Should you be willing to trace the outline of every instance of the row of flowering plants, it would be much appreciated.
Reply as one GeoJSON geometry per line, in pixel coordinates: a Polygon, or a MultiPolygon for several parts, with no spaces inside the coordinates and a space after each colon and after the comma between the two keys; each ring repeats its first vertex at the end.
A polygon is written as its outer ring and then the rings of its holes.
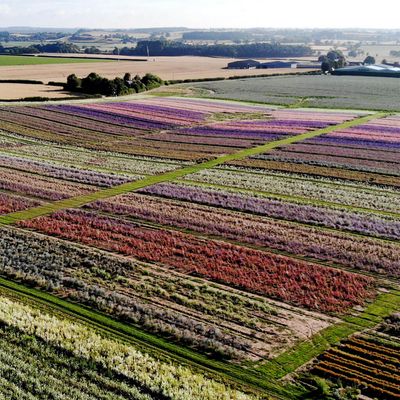
{"type": "Polygon", "coordinates": [[[164,361],[156,357],[134,347],[103,336],[87,327],[79,323],[60,317],[56,317],[39,310],[4,297],[0,297],[0,321],[4,324],[23,332],[27,335],[33,335],[44,342],[76,357],[82,358],[91,363],[97,364],[99,369],[103,368],[126,378],[134,381],[138,390],[135,397],[145,399],[158,398],[174,400],[194,400],[198,399],[221,400],[235,399],[240,400],[247,400],[256,399],[256,395],[248,395],[191,369],[186,366],[179,365],[171,361],[164,361]],[[141,395],[139,391],[148,392],[149,396],[141,395]]]}
{"type": "Polygon", "coordinates": [[[185,180],[221,186],[233,187],[234,188],[285,196],[297,197],[305,199],[314,200],[317,204],[319,201],[360,208],[385,211],[396,213],[400,213],[400,191],[393,189],[385,188],[381,189],[373,187],[369,185],[358,183],[350,183],[344,180],[336,179],[334,180],[326,178],[310,179],[298,174],[289,174],[273,172],[265,173],[248,169],[232,168],[228,170],[215,168],[211,170],[204,170],[186,177],[185,180]]]}
{"type": "Polygon", "coordinates": [[[8,169],[6,168],[0,168],[0,189],[21,194],[41,198],[39,199],[59,200],[84,194],[88,194],[99,189],[95,186],[70,182],[50,177],[42,176],[26,172],[8,169]]]}
{"type": "Polygon", "coordinates": [[[296,255],[339,264],[347,267],[394,277],[400,277],[400,249],[395,243],[383,243],[374,239],[351,236],[342,233],[317,229],[307,226],[280,221],[261,218],[223,210],[218,210],[204,206],[151,198],[144,195],[130,194],[117,197],[107,201],[98,201],[90,206],[112,214],[120,214],[142,219],[164,225],[186,229],[243,243],[247,243],[296,255]]]}
{"type": "Polygon", "coordinates": [[[290,221],[299,222],[311,225],[333,228],[337,230],[354,232],[369,236],[400,240],[400,221],[393,217],[349,210],[338,207],[337,208],[285,200],[266,196],[255,195],[250,192],[239,192],[216,187],[210,187],[172,183],[161,183],[142,189],[138,192],[161,198],[168,198],[185,202],[190,209],[192,203],[227,209],[263,216],[290,221]]]}
{"type": "Polygon", "coordinates": [[[134,223],[82,211],[69,210],[58,212],[48,217],[42,217],[29,221],[20,222],[20,226],[40,231],[47,234],[135,257],[143,261],[163,264],[187,274],[194,274],[298,305],[325,312],[343,312],[357,304],[363,304],[365,300],[371,296],[374,279],[344,271],[292,259],[287,257],[211,240],[206,241],[187,234],[162,230],[156,230],[140,226],[134,223]]]}
{"type": "Polygon", "coordinates": [[[154,264],[146,264],[107,252],[33,232],[8,227],[0,228],[0,274],[49,291],[56,295],[86,305],[106,313],[115,318],[134,324],[140,328],[201,352],[205,352],[210,357],[216,356],[231,360],[258,359],[280,353],[291,344],[325,328],[336,321],[330,317],[274,302],[269,299],[220,285],[217,289],[214,284],[198,278],[167,270],[162,270],[154,264]],[[311,328],[305,332],[303,326],[311,328]]]}

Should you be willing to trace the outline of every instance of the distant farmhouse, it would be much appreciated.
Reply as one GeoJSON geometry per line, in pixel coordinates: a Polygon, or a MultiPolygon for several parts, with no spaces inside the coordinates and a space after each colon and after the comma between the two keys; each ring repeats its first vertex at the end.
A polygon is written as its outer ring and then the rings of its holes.
{"type": "Polygon", "coordinates": [[[286,68],[284,69],[293,68],[291,69],[300,68],[313,68],[318,69],[321,67],[321,63],[317,64],[305,63],[301,64],[297,62],[289,61],[276,61],[262,62],[251,59],[241,60],[228,63],[227,68],[230,69],[271,69],[286,68]]]}
{"type": "Polygon", "coordinates": [[[374,65],[368,65],[350,66],[337,69],[332,71],[332,75],[338,75],[367,76],[390,77],[400,77],[400,67],[393,66],[384,64],[376,64],[374,65]]]}

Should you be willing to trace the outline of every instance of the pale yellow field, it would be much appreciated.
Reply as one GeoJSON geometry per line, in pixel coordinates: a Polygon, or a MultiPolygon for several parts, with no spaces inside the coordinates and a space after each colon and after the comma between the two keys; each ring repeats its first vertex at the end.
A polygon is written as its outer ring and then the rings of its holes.
{"type": "Polygon", "coordinates": [[[148,72],[158,75],[165,80],[202,78],[229,77],[235,75],[254,75],[284,73],[306,72],[308,70],[302,69],[263,69],[241,70],[233,70],[223,69],[234,59],[218,58],[196,57],[162,57],[150,58],[146,61],[135,62],[123,60],[123,56],[120,61],[102,63],[102,62],[78,64],[32,65],[7,67],[0,67],[0,79],[26,79],[41,80],[45,82],[52,81],[60,81],[64,82],[69,74],[74,73],[80,77],[86,76],[91,72],[96,72],[106,77],[111,78],[117,76],[121,76],[126,72],[142,75],[148,72]]]}
{"type": "Polygon", "coordinates": [[[21,98],[30,97],[45,97],[53,99],[56,99],[74,96],[75,98],[77,94],[71,94],[67,92],[62,91],[60,87],[49,86],[45,85],[23,84],[16,84],[0,83],[0,100],[16,100],[21,98]]]}

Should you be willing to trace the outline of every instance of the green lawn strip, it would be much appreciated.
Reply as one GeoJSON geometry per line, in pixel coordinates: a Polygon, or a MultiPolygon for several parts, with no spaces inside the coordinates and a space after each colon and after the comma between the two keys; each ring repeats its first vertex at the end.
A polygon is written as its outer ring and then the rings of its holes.
{"type": "Polygon", "coordinates": [[[369,213],[397,218],[400,218],[400,213],[359,207],[321,200],[297,196],[288,195],[251,189],[246,189],[230,186],[205,182],[198,181],[187,179],[178,179],[175,183],[208,188],[213,189],[213,188],[227,190],[230,192],[247,194],[260,195],[261,197],[293,202],[297,204],[302,204],[326,207],[338,209],[343,209],[356,212],[369,213]]]}
{"type": "Polygon", "coordinates": [[[127,183],[110,188],[97,191],[93,193],[51,203],[50,205],[36,207],[28,210],[13,213],[0,217],[0,223],[8,225],[24,220],[32,219],[41,216],[47,215],[63,209],[80,207],[91,202],[108,198],[133,191],[159,183],[173,181],[178,179],[205,169],[209,169],[230,161],[242,159],[254,155],[260,154],[274,149],[278,147],[287,145],[332,132],[336,130],[349,128],[355,126],[365,123],[373,119],[384,117],[386,113],[378,113],[361,117],[341,124],[286,138],[252,148],[246,149],[197,164],[184,167],[180,169],[149,177],[133,182],[127,183]]]}
{"type": "Polygon", "coordinates": [[[309,340],[301,343],[272,360],[255,368],[257,370],[263,372],[266,378],[280,379],[286,375],[293,372],[304,364],[310,361],[329,348],[333,345],[343,340],[349,336],[355,333],[363,330],[372,328],[381,322],[383,319],[391,314],[400,310],[400,297],[394,290],[393,292],[378,295],[374,302],[369,305],[359,316],[347,316],[343,318],[343,322],[329,327],[323,330],[309,340]]]}
{"type": "Polygon", "coordinates": [[[71,58],[63,57],[51,57],[39,56],[41,57],[33,56],[18,56],[0,55],[0,67],[5,66],[12,66],[35,65],[58,64],[81,63],[91,63],[106,62],[110,62],[113,60],[91,59],[87,58],[69,57],[71,58]]]}
{"type": "Polygon", "coordinates": [[[0,277],[0,286],[45,308],[68,316],[97,330],[108,338],[112,337],[124,343],[134,345],[140,350],[148,352],[156,357],[168,360],[174,360],[201,370],[212,376],[217,373],[222,381],[233,383],[237,386],[258,392],[265,391],[272,395],[285,399],[293,398],[300,389],[295,386],[289,388],[283,387],[270,379],[260,378],[257,373],[245,369],[237,365],[233,365],[225,362],[211,359],[206,356],[180,346],[141,330],[132,325],[122,323],[106,315],[83,306],[64,300],[45,292],[33,288],[29,288],[18,283],[0,277]]]}

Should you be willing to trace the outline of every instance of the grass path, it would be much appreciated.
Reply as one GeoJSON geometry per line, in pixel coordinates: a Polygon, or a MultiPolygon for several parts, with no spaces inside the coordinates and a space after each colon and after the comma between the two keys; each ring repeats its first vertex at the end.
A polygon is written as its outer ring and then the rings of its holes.
{"type": "Polygon", "coordinates": [[[385,117],[388,113],[376,113],[361,117],[336,125],[271,142],[266,144],[251,148],[242,150],[231,154],[221,156],[214,159],[197,164],[184,167],[180,169],[144,178],[136,181],[123,184],[110,188],[100,190],[90,194],[78,196],[71,198],[50,203],[23,211],[8,214],[0,217],[0,224],[8,225],[42,216],[48,215],[57,211],[69,208],[77,208],[97,200],[101,200],[147,187],[158,183],[169,182],[203,170],[212,168],[223,164],[230,161],[238,160],[270,151],[282,146],[288,145],[312,138],[338,130],[345,129],[363,124],[373,119],[385,117]]]}
{"type": "Polygon", "coordinates": [[[291,373],[323,352],[333,345],[345,339],[349,336],[364,329],[370,329],[383,321],[383,319],[400,309],[400,296],[399,292],[392,290],[391,292],[378,295],[374,302],[369,305],[363,313],[358,316],[348,316],[343,318],[343,322],[329,327],[318,333],[309,340],[300,343],[293,348],[288,350],[276,358],[260,366],[253,366],[257,371],[262,371],[265,376],[274,379],[280,379],[291,373]]]}

